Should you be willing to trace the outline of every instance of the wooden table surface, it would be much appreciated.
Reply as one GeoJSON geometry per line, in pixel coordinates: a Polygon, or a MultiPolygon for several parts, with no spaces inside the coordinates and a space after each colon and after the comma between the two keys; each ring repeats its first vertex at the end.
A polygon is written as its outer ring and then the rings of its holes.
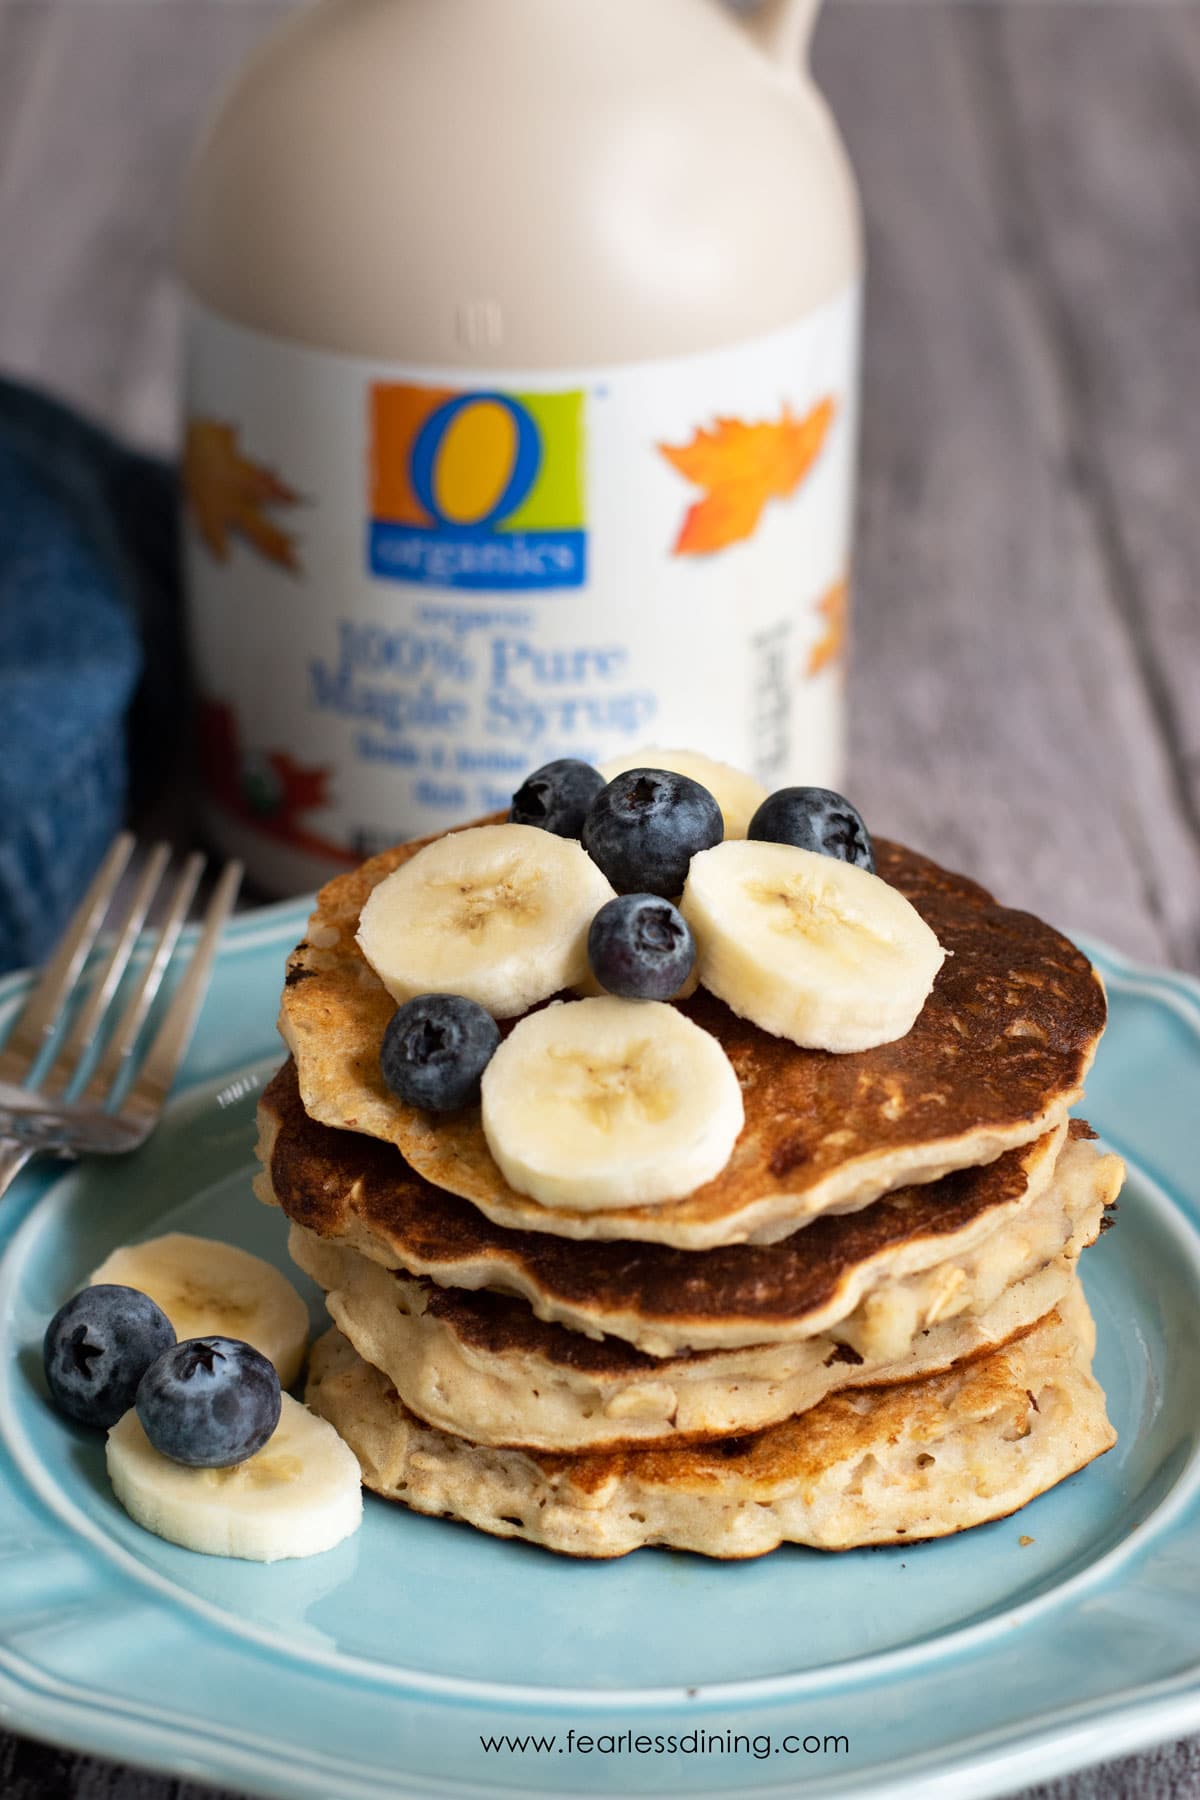
{"type": "MultiPolygon", "coordinates": [[[[1186,5],[1013,0],[832,0],[818,31],[816,62],[859,169],[868,220],[870,267],[849,790],[872,821],[1065,926],[1095,933],[1135,957],[1200,971],[1200,8],[1186,5]]],[[[42,381],[140,441],[166,447],[173,438],[177,297],[169,269],[172,208],[187,147],[211,95],[286,6],[265,0],[0,0],[0,369],[42,381]]],[[[0,1736],[2,1800],[178,1800],[201,1791],[0,1736]]],[[[1053,1785],[1045,1796],[1200,1796],[1200,1754],[1193,1743],[1053,1785]]]]}

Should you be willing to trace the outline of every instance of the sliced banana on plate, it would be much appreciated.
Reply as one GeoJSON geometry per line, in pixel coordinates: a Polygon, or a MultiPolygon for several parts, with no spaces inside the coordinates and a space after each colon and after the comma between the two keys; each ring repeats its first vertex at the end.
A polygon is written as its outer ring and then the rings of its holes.
{"type": "Polygon", "coordinates": [[[741,1086],[721,1045],[670,1004],[603,997],[556,1003],[523,1019],[502,1043],[484,1072],[482,1086],[482,1123],[490,1150],[510,1186],[542,1204],[585,1211],[655,1203],[687,1195],[717,1174],[727,1161],[744,1122],[741,1086]]]}
{"type": "Polygon", "coordinates": [[[356,1457],[331,1426],[285,1393],[278,1427],[263,1448],[244,1462],[229,1468],[190,1468],[167,1459],[151,1445],[132,1407],[108,1433],[105,1458],[116,1498],[135,1522],[164,1539],[201,1553],[265,1562],[315,1555],[334,1546],[355,1531],[362,1517],[361,1475],[356,1457]]]}
{"type": "Polygon", "coordinates": [[[769,795],[766,787],[749,774],[733,766],[692,751],[646,747],[636,752],[609,760],[600,765],[600,771],[608,782],[628,770],[639,768],[658,768],[687,776],[703,785],[716,799],[723,816],[726,840],[745,837],[750,820],[758,807],[769,795]]]}
{"type": "Polygon", "coordinates": [[[303,1365],[309,1330],[308,1308],[291,1282],[267,1261],[232,1245],[181,1233],[172,1233],[115,1250],[91,1275],[89,1285],[113,1283],[134,1288],[148,1295],[167,1315],[179,1341],[213,1334],[247,1341],[275,1365],[283,1389],[295,1383],[303,1365]]]}
{"type": "Polygon", "coordinates": [[[427,846],[376,886],[362,909],[357,940],[365,958],[398,1003],[431,992],[453,993],[476,1001],[498,1019],[516,1016],[557,992],[583,981],[587,974],[587,932],[596,911],[614,896],[612,887],[578,842],[533,827],[506,822],[452,833],[427,846]]]}
{"type": "Polygon", "coordinates": [[[877,876],[841,860],[784,844],[744,840],[726,842],[693,857],[680,908],[696,939],[701,983],[740,1016],[802,1047],[853,1053],[901,1038],[913,1027],[946,954],[932,931],[904,896],[877,876]]]}

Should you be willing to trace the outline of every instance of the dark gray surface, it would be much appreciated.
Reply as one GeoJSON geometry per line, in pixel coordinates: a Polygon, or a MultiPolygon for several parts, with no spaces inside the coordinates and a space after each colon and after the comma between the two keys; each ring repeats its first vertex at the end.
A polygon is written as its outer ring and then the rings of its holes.
{"type": "MultiPolygon", "coordinates": [[[[857,570],[851,791],[872,821],[1066,926],[1092,930],[1135,956],[1200,970],[1200,355],[1200,10],[1184,5],[834,0],[818,30],[817,67],[849,140],[865,193],[871,254],[863,478],[857,570]]],[[[143,441],[166,446],[173,437],[177,299],[168,271],[172,204],[186,147],[214,90],[285,7],[269,0],[0,0],[0,367],[42,380],[143,441]]],[[[0,1737],[2,1800],[199,1800],[202,1790],[0,1737]]],[[[1195,1741],[1037,1789],[1038,1800],[1149,1800],[1200,1795],[1200,1760],[1195,1741]]]]}

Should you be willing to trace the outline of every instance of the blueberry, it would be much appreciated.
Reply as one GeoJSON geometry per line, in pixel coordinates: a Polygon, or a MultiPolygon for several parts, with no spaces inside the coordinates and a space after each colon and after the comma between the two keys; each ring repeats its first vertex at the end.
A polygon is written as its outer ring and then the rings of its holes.
{"type": "Polygon", "coordinates": [[[605,778],[593,766],[580,760],[561,759],[546,764],[528,776],[513,797],[508,821],[541,828],[564,838],[578,838],[587,812],[592,802],[605,785],[605,778]]]}
{"type": "Polygon", "coordinates": [[[124,1285],[100,1284],[83,1289],[56,1312],[43,1337],[44,1374],[57,1409],[78,1422],[107,1430],[133,1405],[141,1377],[157,1357],[175,1342],[175,1332],[167,1316],[145,1293],[124,1285]]]}
{"type": "Polygon", "coordinates": [[[718,803],[709,791],[693,779],[673,772],[643,768],[621,773],[600,792],[589,809],[582,831],[582,845],[620,894],[648,892],[670,899],[682,892],[692,856],[722,841],[723,819],[718,803]]]}
{"type": "Polygon", "coordinates": [[[763,801],[751,819],[747,834],[750,839],[784,843],[836,858],[875,872],[875,860],[871,839],[861,815],[853,805],[837,792],[819,787],[792,787],[779,790],[763,801]]]}
{"type": "Polygon", "coordinates": [[[657,895],[641,893],[623,896],[606,903],[594,917],[589,931],[588,954],[593,974],[606,992],[622,998],[666,1000],[678,993],[695,965],[696,945],[689,926],[675,906],[657,895]]]}
{"type": "Polygon", "coordinates": [[[405,1103],[426,1111],[443,1112],[459,1108],[477,1097],[481,1077],[501,1038],[494,1018],[475,1001],[451,994],[425,994],[404,1003],[394,1013],[384,1033],[380,1057],[381,1072],[389,1088],[405,1103]]]}
{"type": "Polygon", "coordinates": [[[194,1467],[227,1467],[240,1463],[262,1448],[274,1431],[281,1413],[281,1389],[276,1369],[266,1357],[244,1341],[218,1336],[187,1339],[162,1353],[145,1372],[136,1394],[137,1415],[151,1445],[172,1461],[194,1467]]]}

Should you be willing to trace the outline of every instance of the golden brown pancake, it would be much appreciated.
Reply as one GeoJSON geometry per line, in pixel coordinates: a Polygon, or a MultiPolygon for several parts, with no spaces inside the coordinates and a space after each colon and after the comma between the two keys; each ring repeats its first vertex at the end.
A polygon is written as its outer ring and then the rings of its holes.
{"type": "MultiPolygon", "coordinates": [[[[970,1251],[1005,1219],[1022,1213],[1051,1180],[1061,1133],[1050,1133],[981,1167],[960,1170],[928,1184],[903,1188],[858,1213],[826,1215],[778,1244],[725,1246],[700,1254],[655,1244],[575,1241],[496,1225],[470,1205],[422,1180],[391,1147],[358,1134],[331,1131],[306,1117],[291,1063],[276,1074],[259,1102],[260,1153],[264,1166],[255,1191],[311,1233],[352,1248],[382,1264],[456,1288],[497,1290],[520,1296],[541,1320],[558,1322],[590,1336],[620,1338],[653,1355],[784,1341],[830,1329],[885,1280],[914,1275],[970,1251]]],[[[1119,1160],[1111,1158],[1113,1194],[1121,1176],[1119,1160]]],[[[1082,1121],[1071,1122],[1075,1138],[1089,1133],[1082,1121]]]]}
{"type": "Polygon", "coordinates": [[[899,1386],[836,1393],[803,1415],[753,1434],[705,1444],[561,1455],[477,1446],[423,1424],[405,1407],[385,1376],[360,1358],[337,1332],[328,1333],[314,1349],[306,1398],[312,1410],[331,1421],[358,1456],[368,1488],[421,1512],[456,1517],[497,1536],[518,1536],[572,1556],[610,1557],[658,1543],[726,1559],[760,1555],[787,1541],[834,1550],[862,1544],[912,1543],[1006,1516],[1107,1450],[1115,1440],[1101,1392],[1090,1371],[1095,1329],[1077,1282],[1054,1313],[1012,1344],[941,1374],[899,1386]]]}
{"type": "Polygon", "coordinates": [[[1078,1097],[1106,1018],[1103,988],[1088,960],[1058,933],[1031,915],[1001,907],[979,886],[898,845],[877,841],[878,872],[908,897],[950,952],[918,1020],[904,1039],[849,1056],[802,1049],[748,1024],[703,990],[680,1005],[723,1044],[742,1085],[747,1121],[729,1162],[717,1177],[683,1200],[585,1214],[541,1206],[507,1186],[488,1151],[477,1106],[437,1118],[405,1106],[386,1088],[379,1070],[378,1046],[395,1005],[354,942],[359,912],[372,887],[423,846],[413,843],[387,852],[323,888],[305,940],[290,957],[279,1027],[295,1058],[304,1107],[313,1120],[390,1142],[433,1184],[469,1200],[502,1225],[578,1238],[653,1241],[691,1250],[784,1237],[823,1212],[856,1211],[890,1190],[993,1159],[1048,1132],[1078,1097]]]}

